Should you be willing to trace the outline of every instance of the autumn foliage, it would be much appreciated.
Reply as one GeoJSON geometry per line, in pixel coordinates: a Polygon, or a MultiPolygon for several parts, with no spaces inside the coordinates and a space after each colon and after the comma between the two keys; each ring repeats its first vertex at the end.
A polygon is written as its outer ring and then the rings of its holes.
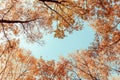
{"type": "MultiPolygon", "coordinates": [[[[109,80],[111,76],[112,78],[114,73],[116,75],[120,74],[120,1],[118,0],[0,0],[0,80],[109,80]],[[57,61],[52,60],[50,61],[46,61],[42,58],[38,59],[32,56],[31,52],[26,50],[19,47],[20,38],[18,37],[23,36],[25,37],[27,41],[32,42],[36,42],[40,44],[40,40],[45,36],[42,35],[47,34],[49,34],[54,33],[54,37],[56,38],[63,39],[67,36],[66,35],[71,33],[74,31],[81,31],[84,25],[84,22],[88,23],[91,28],[96,32],[94,40],[88,48],[89,49],[82,50],[78,50],[73,53],[67,58],[62,58],[61,61],[55,62],[57,61]],[[52,24],[56,23],[56,25],[55,26],[52,24]]],[[[114,77],[113,80],[120,80],[116,77],[114,77]]]]}

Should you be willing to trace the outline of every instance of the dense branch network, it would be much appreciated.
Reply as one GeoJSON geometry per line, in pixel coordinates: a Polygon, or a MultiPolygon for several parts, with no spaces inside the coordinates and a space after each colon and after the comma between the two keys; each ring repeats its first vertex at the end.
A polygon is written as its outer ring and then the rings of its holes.
{"type": "MultiPolygon", "coordinates": [[[[0,62],[3,66],[0,65],[0,79],[17,80],[17,79],[34,80],[36,75],[40,79],[46,80],[50,80],[57,79],[55,80],[60,80],[83,79],[81,78],[92,80],[108,80],[109,75],[111,71],[115,71],[116,73],[120,73],[119,67],[120,59],[120,31],[118,27],[120,26],[120,5],[117,0],[111,0],[107,1],[103,0],[76,0],[77,2],[73,0],[37,0],[41,3],[35,3],[35,7],[34,8],[32,4],[31,10],[24,7],[15,6],[9,7],[9,5],[5,5],[10,9],[3,10],[2,9],[0,13],[2,16],[0,20],[1,26],[0,28],[8,42],[8,43],[0,45],[0,62]],[[30,55],[30,53],[25,51],[22,49],[20,49],[18,45],[19,43],[14,40],[9,40],[8,35],[9,29],[12,30],[15,35],[20,32],[23,28],[24,33],[28,36],[26,37],[32,40],[37,42],[41,37],[41,33],[39,33],[42,27],[45,30],[49,30],[53,29],[52,25],[55,20],[57,24],[55,27],[56,28],[53,32],[55,33],[55,37],[62,38],[62,39],[65,37],[65,33],[81,29],[80,24],[83,24],[82,21],[85,21],[90,24],[90,27],[92,27],[96,33],[95,39],[92,45],[86,50],[78,51],[71,55],[68,59],[64,59],[63,58],[61,62],[56,63],[53,61],[49,61],[47,62],[42,59],[37,59],[30,55]],[[21,11],[21,13],[18,17],[18,11],[21,11]],[[15,26],[16,22],[19,26],[15,26]],[[116,64],[117,65],[112,65],[112,63],[116,64]],[[25,11],[26,9],[26,13],[24,13],[25,11]]],[[[19,5],[22,4],[21,1],[19,5]]]]}

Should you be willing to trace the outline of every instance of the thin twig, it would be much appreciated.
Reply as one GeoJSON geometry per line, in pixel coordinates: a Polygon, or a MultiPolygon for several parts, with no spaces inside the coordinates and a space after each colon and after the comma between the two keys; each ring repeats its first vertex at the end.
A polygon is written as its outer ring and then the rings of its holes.
{"type": "Polygon", "coordinates": [[[7,13],[9,13],[13,6],[13,4],[8,11],[4,14],[1,21],[2,21],[1,26],[2,24],[2,30],[4,34],[4,35],[8,42],[11,47],[11,44],[9,39],[7,35],[6,36],[5,28],[3,22],[5,15],[7,15],[7,13]]]}
{"type": "Polygon", "coordinates": [[[43,2],[45,6],[49,8],[49,9],[53,11],[57,14],[69,25],[71,24],[60,14],[60,13],[53,9],[47,4],[44,2],[43,2]]]}

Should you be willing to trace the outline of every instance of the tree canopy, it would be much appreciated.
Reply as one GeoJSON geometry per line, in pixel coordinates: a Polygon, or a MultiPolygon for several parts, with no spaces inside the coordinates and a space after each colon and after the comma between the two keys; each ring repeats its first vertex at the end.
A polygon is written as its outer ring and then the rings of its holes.
{"type": "Polygon", "coordinates": [[[120,1],[118,0],[0,0],[0,56],[0,80],[56,80],[74,80],[78,79],[97,80],[108,80],[110,76],[114,73],[115,75],[120,74],[120,18],[120,1]],[[36,42],[38,43],[45,33],[49,34],[54,33],[54,38],[64,39],[66,36],[74,31],[78,31],[82,30],[85,21],[86,22],[87,22],[91,28],[93,28],[96,33],[95,35],[95,39],[88,48],[89,49],[83,50],[79,50],[74,53],[73,53],[67,58],[61,58],[61,62],[49,61],[45,61],[43,58],[37,59],[30,54],[30,52],[20,48],[19,45],[19,36],[23,36],[30,42],[36,42]],[[57,23],[56,27],[52,24],[57,23]]]}

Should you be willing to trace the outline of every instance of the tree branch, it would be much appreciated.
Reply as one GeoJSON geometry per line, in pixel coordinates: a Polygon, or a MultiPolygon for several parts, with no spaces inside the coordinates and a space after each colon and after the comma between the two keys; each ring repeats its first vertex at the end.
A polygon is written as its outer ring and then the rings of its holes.
{"type": "Polygon", "coordinates": [[[38,1],[46,2],[50,2],[60,4],[63,2],[67,2],[66,1],[62,1],[52,0],[40,0],[38,1]]]}
{"type": "Polygon", "coordinates": [[[60,13],[53,9],[47,4],[44,2],[43,1],[44,5],[57,14],[69,25],[71,24],[60,14],[60,13]]]}
{"type": "Polygon", "coordinates": [[[24,21],[18,20],[0,20],[0,23],[28,23],[39,19],[43,19],[41,18],[37,18],[33,19],[24,21]]]}

